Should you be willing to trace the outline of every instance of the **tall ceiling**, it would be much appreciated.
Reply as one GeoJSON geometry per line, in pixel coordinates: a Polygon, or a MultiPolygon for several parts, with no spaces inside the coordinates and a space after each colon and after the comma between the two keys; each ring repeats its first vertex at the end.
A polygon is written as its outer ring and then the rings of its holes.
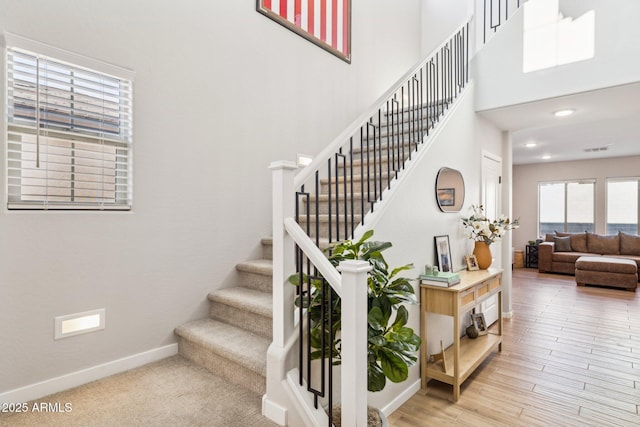
{"type": "Polygon", "coordinates": [[[523,104],[478,112],[501,129],[512,131],[513,151],[513,164],[518,165],[535,163],[593,159],[640,155],[640,83],[635,83],[523,104]],[[552,113],[564,109],[575,110],[574,114],[566,117],[557,117],[552,113]],[[525,144],[536,144],[528,149],[525,144]]]}

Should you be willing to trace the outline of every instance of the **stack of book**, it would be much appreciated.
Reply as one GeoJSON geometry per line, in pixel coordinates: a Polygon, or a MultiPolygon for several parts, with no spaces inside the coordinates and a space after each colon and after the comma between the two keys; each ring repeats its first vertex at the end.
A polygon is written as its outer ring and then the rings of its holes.
{"type": "Polygon", "coordinates": [[[422,275],[419,277],[420,283],[432,286],[447,287],[453,286],[460,283],[460,277],[458,273],[448,272],[441,272],[436,275],[422,275]]]}

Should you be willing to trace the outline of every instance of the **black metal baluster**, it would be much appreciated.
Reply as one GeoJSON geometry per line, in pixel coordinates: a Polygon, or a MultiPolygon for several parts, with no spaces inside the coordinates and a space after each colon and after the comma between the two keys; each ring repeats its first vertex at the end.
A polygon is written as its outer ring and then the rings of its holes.
{"type": "MultiPolygon", "coordinates": [[[[331,168],[331,158],[327,161],[328,183],[328,194],[327,198],[328,202],[328,240],[330,243],[333,242],[332,237],[332,217],[331,213],[332,207],[332,188],[331,181],[332,177],[331,168]]],[[[319,222],[319,215],[316,211],[317,219],[318,224],[319,222]]],[[[336,179],[337,182],[337,176],[336,179]]]]}
{"type": "Polygon", "coordinates": [[[404,83],[401,88],[401,122],[400,120],[401,128],[401,135],[402,157],[402,163],[404,166],[405,160],[405,140],[404,125],[405,119],[404,121],[405,109],[405,92],[404,83]]]}
{"type": "Polygon", "coordinates": [[[364,174],[364,133],[362,125],[360,128],[360,182],[361,204],[361,217],[364,218],[364,209],[365,201],[364,192],[365,190],[363,178],[364,174]]]}
{"type": "MultiPolygon", "coordinates": [[[[315,205],[315,210],[316,214],[319,211],[320,185],[319,171],[315,171],[314,177],[315,179],[314,185],[315,199],[314,203],[315,205]]],[[[311,220],[310,209],[307,209],[307,235],[311,236],[310,228],[311,224],[311,220]]],[[[317,220],[314,226],[315,228],[315,242],[318,247],[319,245],[319,237],[318,222],[317,220]]]]}
{"type": "Polygon", "coordinates": [[[332,427],[333,401],[333,347],[332,342],[334,325],[333,324],[333,292],[329,286],[330,291],[328,301],[328,309],[329,313],[328,320],[328,330],[329,328],[328,336],[329,344],[328,367],[328,388],[329,392],[328,399],[328,427],[332,427]]]}
{"type": "Polygon", "coordinates": [[[354,159],[353,152],[353,136],[352,136],[349,143],[350,147],[349,149],[350,161],[350,185],[351,217],[351,234],[352,236],[355,229],[355,221],[354,212],[355,208],[354,185],[353,163],[354,159]]]}
{"type": "Polygon", "coordinates": [[[376,158],[376,130],[375,125],[371,122],[372,118],[367,123],[367,175],[366,177],[368,193],[368,201],[370,204],[370,208],[373,212],[373,207],[377,199],[376,158]],[[371,162],[370,155],[371,150],[369,142],[370,140],[370,129],[373,129],[373,177],[372,179],[370,160],[371,162]],[[374,192],[373,195],[373,199],[371,199],[371,183],[373,179],[373,187],[374,192]]]}

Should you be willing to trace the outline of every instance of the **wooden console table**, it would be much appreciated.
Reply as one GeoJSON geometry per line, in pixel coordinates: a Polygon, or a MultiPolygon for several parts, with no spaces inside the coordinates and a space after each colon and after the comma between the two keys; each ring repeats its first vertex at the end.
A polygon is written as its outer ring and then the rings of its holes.
{"type": "Polygon", "coordinates": [[[420,284],[421,298],[421,336],[423,343],[421,347],[421,384],[423,391],[426,391],[428,377],[453,385],[453,400],[458,401],[460,393],[460,386],[493,350],[502,351],[502,270],[490,268],[486,270],[460,272],[461,282],[454,286],[447,288],[420,284]],[[444,372],[442,362],[429,362],[427,351],[427,313],[436,313],[453,317],[453,345],[445,350],[446,372],[444,372]],[[497,328],[493,327],[489,333],[473,339],[466,337],[460,338],[461,324],[461,317],[486,299],[498,294],[498,315],[497,328]]]}

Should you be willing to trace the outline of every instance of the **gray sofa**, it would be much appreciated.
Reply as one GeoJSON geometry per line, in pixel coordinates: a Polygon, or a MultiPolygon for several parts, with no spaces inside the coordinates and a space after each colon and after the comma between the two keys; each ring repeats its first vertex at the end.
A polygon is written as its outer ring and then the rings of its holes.
{"type": "Polygon", "coordinates": [[[576,269],[575,262],[582,256],[603,256],[613,258],[620,258],[634,260],[640,270],[640,236],[620,232],[616,235],[602,235],[588,232],[580,233],[557,233],[546,235],[545,242],[539,243],[538,254],[538,268],[540,273],[562,273],[574,275],[576,269]]]}

